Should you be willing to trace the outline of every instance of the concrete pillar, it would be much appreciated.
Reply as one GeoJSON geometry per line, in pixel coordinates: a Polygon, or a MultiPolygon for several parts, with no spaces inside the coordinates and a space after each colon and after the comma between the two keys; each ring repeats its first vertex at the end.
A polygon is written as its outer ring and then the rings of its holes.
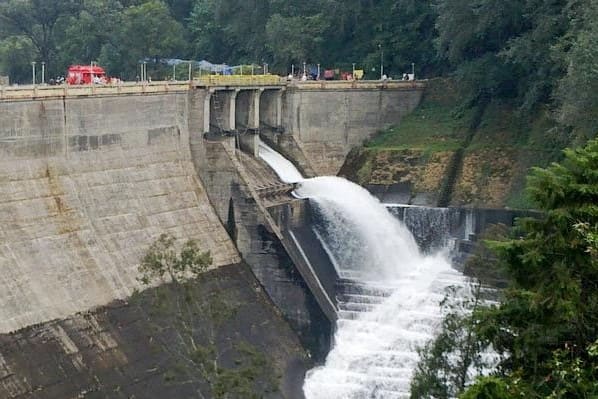
{"type": "Polygon", "coordinates": [[[224,90],[210,89],[211,93],[211,100],[208,100],[210,105],[210,124],[217,127],[225,132],[229,132],[235,130],[236,123],[235,119],[236,99],[239,90],[224,90]]]}
{"type": "Polygon", "coordinates": [[[203,111],[203,133],[208,133],[210,132],[211,108],[210,106],[213,93],[213,91],[211,88],[207,93],[205,99],[204,98],[203,111]]]}
{"type": "Polygon", "coordinates": [[[260,99],[264,89],[253,90],[250,104],[248,126],[249,129],[259,129],[260,121],[260,99]]]}
{"type": "Polygon", "coordinates": [[[259,142],[260,142],[258,134],[240,134],[239,137],[239,146],[242,151],[251,155],[255,158],[259,158],[259,142]]]}
{"type": "Polygon", "coordinates": [[[236,129],[236,99],[238,94],[240,90],[236,88],[236,90],[230,92],[229,101],[228,126],[224,127],[226,130],[233,131],[236,129]]]}
{"type": "Polygon", "coordinates": [[[260,123],[267,126],[277,129],[277,130],[282,128],[282,111],[283,105],[282,97],[283,91],[279,89],[277,90],[266,90],[261,97],[260,102],[260,123]]]}
{"type": "Polygon", "coordinates": [[[247,90],[241,90],[238,94],[236,100],[236,127],[238,130],[247,129],[251,131],[256,131],[259,126],[259,97],[260,89],[249,89],[247,90]]]}
{"type": "Polygon", "coordinates": [[[276,99],[276,126],[274,126],[278,129],[282,129],[282,97],[284,89],[282,89],[277,92],[276,99]]]}

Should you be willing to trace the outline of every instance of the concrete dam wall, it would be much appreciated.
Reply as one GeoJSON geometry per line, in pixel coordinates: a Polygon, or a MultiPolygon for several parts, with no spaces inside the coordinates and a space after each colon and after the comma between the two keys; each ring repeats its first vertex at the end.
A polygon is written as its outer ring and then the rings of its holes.
{"type": "MultiPolygon", "coordinates": [[[[295,155],[312,174],[336,173],[350,149],[385,126],[396,123],[419,102],[423,87],[412,85],[365,84],[359,87],[327,87],[321,83],[290,85],[285,88],[261,91],[257,88],[189,88],[172,92],[118,95],[113,94],[35,98],[0,102],[0,266],[2,271],[0,311],[0,333],[66,316],[127,297],[141,286],[136,279],[138,262],[150,244],[161,233],[170,232],[181,241],[192,238],[198,241],[202,249],[211,251],[215,267],[240,262],[239,248],[262,284],[269,285],[268,292],[289,293],[288,286],[265,276],[272,275],[256,265],[269,263],[271,268],[281,267],[265,260],[258,235],[264,233],[264,207],[250,205],[260,201],[239,181],[234,144],[230,149],[204,139],[204,134],[217,127],[210,123],[213,119],[235,121],[241,126],[259,123],[259,129],[272,128],[271,140],[294,151],[295,155]],[[236,212],[235,232],[230,231],[229,211],[236,212]]],[[[299,309],[291,319],[304,326],[320,324],[321,315],[308,316],[299,309]]],[[[295,295],[302,302],[313,302],[305,288],[300,286],[295,295]]],[[[291,314],[296,302],[281,298],[285,314],[291,314]]]]}
{"type": "Polygon", "coordinates": [[[404,116],[413,111],[420,101],[423,93],[423,85],[381,83],[361,87],[341,86],[332,90],[325,84],[315,83],[300,85],[295,89],[289,88],[283,98],[283,125],[285,132],[291,133],[310,163],[311,168],[318,175],[337,175],[347,155],[352,148],[361,144],[383,128],[399,124],[404,116]]]}
{"type": "Polygon", "coordinates": [[[211,250],[215,266],[236,263],[241,259],[208,200],[203,185],[194,172],[189,149],[189,133],[195,120],[201,123],[201,117],[190,118],[189,108],[192,97],[183,92],[158,95],[0,102],[0,268],[2,275],[0,282],[0,332],[9,332],[25,326],[67,316],[129,295],[141,285],[137,280],[137,265],[150,243],[161,233],[169,232],[179,239],[196,239],[203,250],[211,250]]]}

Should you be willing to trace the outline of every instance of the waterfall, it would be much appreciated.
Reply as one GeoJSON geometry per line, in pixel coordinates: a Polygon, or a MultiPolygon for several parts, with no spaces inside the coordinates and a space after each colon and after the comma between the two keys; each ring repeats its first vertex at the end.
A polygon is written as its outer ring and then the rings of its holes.
{"type": "Polygon", "coordinates": [[[359,186],[341,178],[328,176],[304,179],[289,162],[264,145],[260,145],[260,155],[284,181],[297,183],[294,195],[309,199],[322,221],[314,228],[339,270],[341,279],[338,283],[339,312],[333,346],[324,364],[308,372],[303,386],[306,399],[361,398],[408,398],[410,381],[418,359],[417,348],[432,338],[441,317],[439,303],[444,297],[446,287],[450,285],[464,286],[464,279],[441,254],[425,256],[421,254],[411,233],[380,202],[359,186]],[[283,159],[285,164],[271,153],[283,159]]]}

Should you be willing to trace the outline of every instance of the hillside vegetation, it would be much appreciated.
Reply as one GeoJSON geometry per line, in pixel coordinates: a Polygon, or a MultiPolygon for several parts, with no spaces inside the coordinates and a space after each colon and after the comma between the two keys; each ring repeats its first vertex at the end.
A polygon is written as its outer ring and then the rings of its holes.
{"type": "Polygon", "coordinates": [[[64,73],[68,65],[96,61],[107,68],[110,75],[130,80],[139,75],[139,64],[146,61],[148,74],[156,80],[187,76],[187,64],[174,69],[161,61],[170,58],[208,60],[214,63],[267,65],[270,72],[287,75],[293,63],[297,72],[304,64],[351,71],[353,65],[364,70],[368,79],[382,76],[381,65],[387,75],[396,77],[414,68],[419,78],[453,76],[459,93],[457,100],[462,109],[477,108],[477,116],[489,105],[506,106],[534,120],[544,108],[576,145],[594,136],[598,125],[598,13],[597,0],[315,0],[307,2],[292,2],[276,0],[54,0],[0,0],[0,74],[8,75],[13,83],[29,83],[32,79],[31,61],[37,61],[37,81],[41,80],[40,63],[45,62],[46,79],[64,73]]]}
{"type": "Polygon", "coordinates": [[[404,119],[400,125],[381,132],[361,148],[350,154],[342,173],[361,184],[390,185],[405,181],[412,185],[413,197],[419,193],[436,194],[434,205],[445,202],[441,205],[525,208],[532,206],[524,192],[525,178],[531,166],[544,166],[561,158],[561,151],[572,139],[553,119],[551,111],[544,105],[533,112],[523,113],[507,101],[494,101],[483,108],[459,106],[461,97],[453,79],[434,79],[429,82],[422,102],[418,108],[404,119]]]}

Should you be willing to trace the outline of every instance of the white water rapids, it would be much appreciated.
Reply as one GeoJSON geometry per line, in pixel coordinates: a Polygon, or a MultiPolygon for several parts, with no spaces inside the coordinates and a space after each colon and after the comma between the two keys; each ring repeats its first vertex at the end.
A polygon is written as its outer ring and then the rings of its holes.
{"type": "Polygon", "coordinates": [[[325,221],[316,231],[338,266],[342,291],[339,297],[339,312],[333,346],[324,364],[308,372],[303,388],[307,399],[409,398],[409,384],[418,359],[416,349],[432,338],[441,316],[440,301],[444,298],[445,288],[451,285],[465,285],[465,278],[454,270],[443,255],[423,256],[409,231],[375,198],[364,189],[344,179],[336,177],[318,177],[305,180],[289,161],[261,143],[259,154],[275,171],[283,181],[297,184],[295,195],[310,200],[325,221]]]}

